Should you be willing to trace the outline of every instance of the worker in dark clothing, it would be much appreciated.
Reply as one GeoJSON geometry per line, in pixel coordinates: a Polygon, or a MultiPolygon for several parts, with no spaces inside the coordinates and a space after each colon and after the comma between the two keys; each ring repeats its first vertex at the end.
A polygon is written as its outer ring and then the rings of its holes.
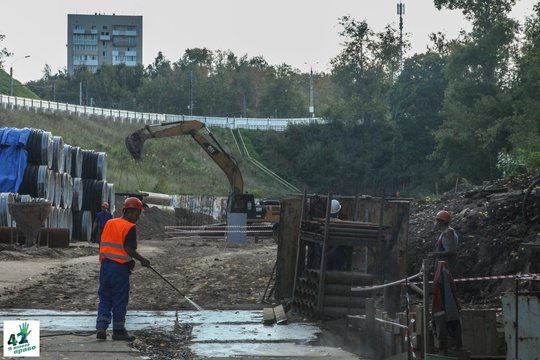
{"type": "Polygon", "coordinates": [[[447,356],[449,336],[454,341],[454,345],[451,350],[462,350],[462,331],[460,317],[461,307],[457,295],[457,290],[447,262],[439,260],[433,282],[432,311],[432,325],[434,333],[439,341],[439,354],[447,356]]]}
{"type": "Polygon", "coordinates": [[[139,261],[143,267],[150,267],[150,261],[142,256],[137,251],[137,228],[136,224],[143,210],[143,205],[141,201],[133,196],[125,200],[122,209],[123,213],[122,217],[112,219],[107,222],[103,231],[99,255],[100,267],[100,282],[98,291],[99,299],[98,312],[96,324],[97,334],[97,339],[106,340],[107,336],[106,331],[112,320],[113,340],[135,341],[135,336],[129,335],[125,327],[125,320],[129,298],[131,272],[135,265],[135,259],[139,261]]]}
{"type": "Polygon", "coordinates": [[[442,210],[437,213],[435,221],[435,229],[440,232],[436,242],[434,251],[430,255],[435,258],[435,265],[437,265],[438,261],[443,261],[447,262],[450,271],[453,277],[457,276],[458,266],[458,243],[459,239],[457,233],[450,225],[451,220],[452,218],[450,213],[446,210],[442,210]]]}
{"type": "MultiPolygon", "coordinates": [[[[345,270],[347,263],[347,251],[346,247],[339,245],[329,245],[327,251],[327,265],[326,270],[332,270],[341,271],[345,270]]],[[[341,209],[341,205],[338,200],[331,200],[331,206],[329,220],[332,221],[341,221],[338,217],[339,213],[341,209]]],[[[322,252],[322,244],[317,244],[314,248],[314,268],[320,268],[322,252]]]]}
{"type": "MultiPolygon", "coordinates": [[[[339,245],[333,245],[328,247],[328,253],[327,270],[334,270],[341,271],[345,270],[347,262],[347,251],[346,247],[339,245]]],[[[339,217],[339,212],[341,209],[341,205],[338,200],[333,199],[331,203],[330,221],[340,221],[339,217]]]]}
{"type": "Polygon", "coordinates": [[[100,244],[101,240],[101,236],[106,223],[109,220],[113,218],[112,214],[108,211],[109,205],[106,201],[101,206],[101,211],[97,214],[93,225],[92,234],[94,234],[94,239],[91,241],[100,244]]]}

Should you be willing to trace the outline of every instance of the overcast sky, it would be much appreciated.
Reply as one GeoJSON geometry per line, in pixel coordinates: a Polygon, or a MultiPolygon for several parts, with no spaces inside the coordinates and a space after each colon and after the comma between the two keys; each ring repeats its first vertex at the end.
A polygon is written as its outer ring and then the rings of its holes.
{"type": "MultiPolygon", "coordinates": [[[[329,61],[340,52],[342,39],[338,34],[343,28],[337,23],[340,17],[348,15],[359,21],[365,19],[374,31],[382,31],[387,24],[394,24],[398,29],[399,19],[396,8],[400,0],[339,0],[327,1],[305,0],[274,0],[270,1],[242,0],[199,0],[195,1],[173,0],[14,0],[3,6],[0,24],[0,34],[7,36],[0,46],[15,54],[4,62],[7,73],[12,66],[14,78],[22,82],[41,79],[46,63],[54,73],[67,66],[67,14],[92,14],[143,15],[143,62],[145,66],[153,62],[160,50],[171,63],[178,60],[187,48],[206,48],[210,50],[230,50],[238,56],[263,56],[270,65],[287,64],[306,73],[312,64],[315,72],[326,71],[329,67],[329,61]]],[[[406,10],[404,17],[404,32],[411,34],[412,53],[425,52],[429,33],[441,31],[454,38],[461,28],[471,29],[460,12],[444,10],[436,11],[432,0],[402,0],[406,10]]],[[[519,22],[532,13],[532,7],[536,0],[518,0],[513,15],[519,22]]]]}

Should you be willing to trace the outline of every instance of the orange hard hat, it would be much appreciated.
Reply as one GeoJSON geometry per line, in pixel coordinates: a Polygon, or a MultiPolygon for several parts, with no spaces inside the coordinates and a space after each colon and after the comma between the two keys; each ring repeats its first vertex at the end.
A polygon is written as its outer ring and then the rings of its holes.
{"type": "Polygon", "coordinates": [[[128,197],[124,202],[122,209],[123,210],[131,208],[138,209],[142,211],[144,211],[142,202],[137,198],[135,197],[128,197]]]}
{"type": "Polygon", "coordinates": [[[103,202],[101,206],[107,209],[109,208],[109,206],[108,202],[103,202]]]}
{"type": "Polygon", "coordinates": [[[437,213],[436,218],[437,220],[441,220],[449,222],[451,219],[451,215],[448,211],[444,210],[442,210],[437,213]]]}

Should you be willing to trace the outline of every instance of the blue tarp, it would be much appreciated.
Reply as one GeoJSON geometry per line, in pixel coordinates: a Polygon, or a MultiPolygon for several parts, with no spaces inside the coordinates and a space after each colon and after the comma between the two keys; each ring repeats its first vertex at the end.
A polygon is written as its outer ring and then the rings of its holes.
{"type": "Polygon", "coordinates": [[[28,154],[26,149],[26,145],[32,129],[26,128],[21,129],[13,128],[0,128],[0,192],[7,192],[16,193],[21,185],[26,167],[28,154]]]}

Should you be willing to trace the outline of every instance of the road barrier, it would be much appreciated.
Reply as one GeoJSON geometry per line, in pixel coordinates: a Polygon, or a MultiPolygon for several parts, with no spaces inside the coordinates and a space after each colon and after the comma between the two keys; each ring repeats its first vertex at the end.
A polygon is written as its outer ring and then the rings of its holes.
{"type": "Polygon", "coordinates": [[[106,118],[116,122],[137,123],[152,125],[166,122],[192,120],[197,120],[205,124],[209,127],[219,127],[235,129],[241,128],[248,129],[284,131],[289,124],[325,123],[326,120],[319,118],[284,118],[280,119],[272,118],[252,118],[218,117],[200,116],[169,114],[146,113],[116,109],[109,109],[55,102],[17,97],[0,94],[0,106],[9,109],[13,109],[47,113],[62,112],[69,115],[106,118]]]}

